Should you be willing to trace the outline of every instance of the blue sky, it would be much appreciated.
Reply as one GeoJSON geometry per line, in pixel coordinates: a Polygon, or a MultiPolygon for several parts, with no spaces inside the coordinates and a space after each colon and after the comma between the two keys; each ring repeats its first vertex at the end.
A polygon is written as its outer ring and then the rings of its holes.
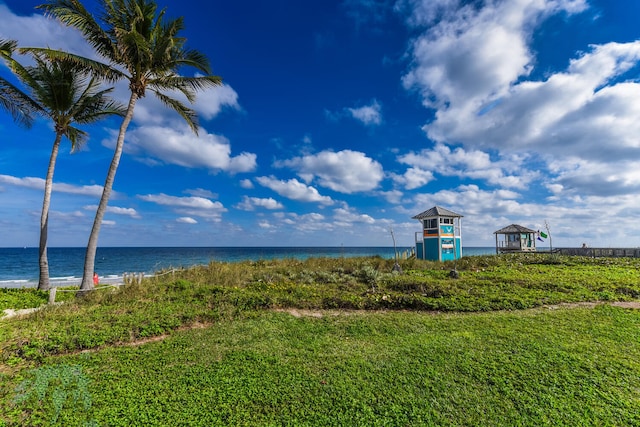
{"type": "MultiPolygon", "coordinates": [[[[151,95],[138,102],[99,239],[100,246],[391,246],[391,228],[399,246],[411,246],[421,225],[410,217],[436,205],[461,213],[464,246],[494,246],[493,231],[513,223],[536,229],[550,225],[554,246],[640,246],[640,25],[640,4],[634,0],[397,0],[290,0],[230,2],[188,0],[181,2],[160,1],[171,17],[185,17],[187,45],[207,54],[215,74],[224,78],[224,86],[201,93],[193,107],[199,112],[201,128],[199,138],[151,95]]],[[[0,111],[0,246],[37,246],[43,182],[54,136],[50,124],[41,120],[30,131],[17,127],[6,113],[0,111]]],[[[71,154],[68,140],[63,143],[54,178],[49,236],[49,246],[85,246],[111,156],[119,121],[110,120],[85,128],[92,137],[80,152],[71,154]]],[[[0,38],[16,38],[21,46],[50,46],[89,56],[94,55],[78,34],[33,10],[40,0],[0,0],[0,38]]],[[[126,86],[118,85],[114,95],[124,101],[128,96],[126,86]]],[[[0,64],[0,76],[11,76],[0,64]]]]}

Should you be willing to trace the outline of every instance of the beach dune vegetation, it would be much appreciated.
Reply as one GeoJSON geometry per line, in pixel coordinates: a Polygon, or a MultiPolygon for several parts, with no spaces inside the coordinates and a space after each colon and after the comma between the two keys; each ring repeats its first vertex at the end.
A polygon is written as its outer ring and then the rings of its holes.
{"type": "MultiPolygon", "coordinates": [[[[27,316],[0,320],[0,425],[50,424],[69,425],[321,425],[482,425],[511,426],[640,425],[640,341],[636,338],[640,322],[640,259],[559,257],[549,264],[543,254],[514,254],[501,256],[466,257],[457,261],[458,279],[448,276],[453,264],[413,260],[400,261],[403,273],[393,272],[394,261],[378,257],[263,260],[232,263],[216,262],[189,268],[175,268],[117,287],[108,287],[43,308],[27,316]]],[[[24,306],[38,304],[39,290],[24,291],[24,306]]],[[[17,304],[19,291],[12,291],[6,304],[17,304]]]]}

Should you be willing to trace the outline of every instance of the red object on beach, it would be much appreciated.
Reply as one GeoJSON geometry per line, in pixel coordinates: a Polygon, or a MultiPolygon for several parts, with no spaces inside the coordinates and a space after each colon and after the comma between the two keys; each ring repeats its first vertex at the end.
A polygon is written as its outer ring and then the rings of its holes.
{"type": "Polygon", "coordinates": [[[97,273],[95,272],[94,271],[93,279],[93,283],[94,285],[98,285],[99,283],[99,277],[97,273]]]}

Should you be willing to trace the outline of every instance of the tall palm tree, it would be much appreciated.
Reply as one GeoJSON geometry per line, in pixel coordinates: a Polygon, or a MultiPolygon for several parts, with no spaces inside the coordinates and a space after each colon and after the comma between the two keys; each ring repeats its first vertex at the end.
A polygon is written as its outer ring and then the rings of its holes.
{"type": "Polygon", "coordinates": [[[78,70],[72,62],[61,60],[48,61],[40,55],[34,53],[35,66],[24,66],[15,60],[5,57],[12,71],[29,90],[32,103],[35,107],[35,112],[52,120],[55,132],[55,138],[47,171],[40,225],[39,256],[39,280],[38,289],[49,290],[49,274],[47,248],[49,211],[55,166],[61,140],[64,136],[71,142],[72,152],[78,150],[86,141],[89,134],[73,125],[78,124],[90,124],[114,114],[123,116],[125,111],[124,107],[108,98],[108,94],[113,88],[101,89],[97,80],[78,70]]]}
{"type": "MultiPolygon", "coordinates": [[[[177,35],[184,28],[183,17],[165,21],[165,8],[158,12],[157,4],[151,0],[98,0],[102,10],[98,21],[78,0],[52,0],[38,7],[65,24],[77,28],[100,55],[108,61],[111,67],[108,78],[123,78],[128,80],[130,93],[127,111],[119,130],[113,157],[107,175],[86,250],[83,278],[80,291],[93,290],[92,278],[100,228],[105,213],[123,148],[125,134],[133,116],[136,101],[144,96],[147,90],[152,91],[165,105],[178,112],[196,134],[198,134],[197,114],[183,103],[167,94],[168,91],[180,91],[189,102],[194,102],[196,92],[205,88],[220,85],[221,77],[211,75],[207,58],[198,51],[186,48],[184,38],[177,35]],[[192,77],[179,76],[178,71],[186,66],[193,67],[205,75],[192,77]]],[[[95,64],[79,59],[78,64],[96,69],[95,64]]]]}
{"type": "MultiPolygon", "coordinates": [[[[11,114],[15,122],[24,127],[30,127],[34,121],[33,113],[36,108],[31,99],[18,88],[6,79],[0,76],[0,107],[11,114]]],[[[8,60],[11,60],[13,52],[16,50],[17,42],[13,40],[0,39],[0,58],[8,60]]]]}

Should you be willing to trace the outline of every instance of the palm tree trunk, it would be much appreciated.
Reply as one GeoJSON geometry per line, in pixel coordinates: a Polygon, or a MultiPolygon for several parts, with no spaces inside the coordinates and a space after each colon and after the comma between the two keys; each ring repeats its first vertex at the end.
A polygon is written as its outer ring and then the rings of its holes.
{"type": "Polygon", "coordinates": [[[132,91],[127,111],[120,128],[114,153],[107,175],[89,239],[86,250],[83,277],[80,289],[80,292],[94,290],[93,277],[95,269],[95,258],[100,230],[112,189],[115,177],[123,149],[125,134],[133,115],[135,104],[138,98],[136,94],[132,91]]]}
{"type": "Polygon", "coordinates": [[[39,277],[38,290],[49,290],[50,286],[49,279],[49,273],[47,251],[48,225],[49,212],[55,166],[60,144],[62,138],[62,134],[57,132],[53,146],[48,167],[45,183],[43,202],[40,224],[39,257],[39,277]]]}

